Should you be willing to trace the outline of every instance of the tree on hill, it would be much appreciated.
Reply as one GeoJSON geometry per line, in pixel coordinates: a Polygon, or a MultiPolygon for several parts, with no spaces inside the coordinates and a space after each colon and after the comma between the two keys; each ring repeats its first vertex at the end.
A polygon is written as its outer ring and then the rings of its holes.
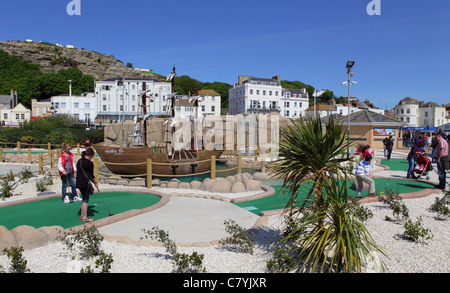
{"type": "Polygon", "coordinates": [[[49,73],[45,74],[40,71],[39,66],[32,64],[2,50],[0,50],[0,94],[8,94],[12,88],[18,91],[19,101],[26,107],[30,108],[31,104],[31,99],[43,100],[52,96],[69,93],[69,84],[68,80],[72,80],[72,93],[77,95],[94,90],[94,79],[92,76],[83,74],[78,68],[74,68],[62,69],[56,73],[49,73]]]}

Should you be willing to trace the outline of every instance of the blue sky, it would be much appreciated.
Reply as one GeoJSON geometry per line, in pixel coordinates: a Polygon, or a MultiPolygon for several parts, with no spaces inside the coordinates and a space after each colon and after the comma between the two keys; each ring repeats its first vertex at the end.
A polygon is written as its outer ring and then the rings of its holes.
{"type": "Polygon", "coordinates": [[[401,99],[408,96],[428,102],[450,103],[450,0],[381,0],[381,15],[368,16],[366,9],[371,0],[280,0],[276,1],[256,0],[189,0],[156,1],[132,0],[125,1],[111,0],[81,0],[81,15],[68,16],[66,9],[71,0],[23,0],[3,1],[0,10],[0,41],[30,39],[55,43],[68,44],[114,56],[126,63],[131,62],[135,67],[150,68],[167,76],[175,63],[178,75],[188,75],[201,81],[221,81],[233,84],[237,82],[238,75],[250,75],[258,77],[270,77],[278,75],[287,80],[299,80],[320,89],[330,89],[338,96],[347,96],[347,88],[340,83],[347,79],[345,65],[348,60],[356,60],[353,79],[359,83],[350,89],[356,97],[370,99],[377,107],[391,109],[401,99]]]}

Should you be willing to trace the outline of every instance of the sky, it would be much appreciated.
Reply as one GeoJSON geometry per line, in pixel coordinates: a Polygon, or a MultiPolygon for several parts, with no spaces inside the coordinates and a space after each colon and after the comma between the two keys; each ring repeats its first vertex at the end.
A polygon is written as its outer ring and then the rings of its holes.
{"type": "Polygon", "coordinates": [[[175,63],[178,76],[186,75],[204,82],[220,81],[235,85],[240,74],[264,78],[280,75],[282,80],[298,80],[319,89],[329,89],[337,96],[347,96],[348,88],[341,83],[347,80],[346,61],[355,61],[352,80],[357,81],[351,88],[351,94],[360,99],[368,99],[378,107],[384,109],[391,109],[402,99],[409,96],[419,100],[441,104],[450,103],[450,1],[446,0],[301,0],[229,0],[225,1],[209,0],[176,0],[168,1],[134,0],[17,0],[13,1],[1,0],[0,13],[0,41],[31,39],[35,41],[44,41],[83,48],[114,56],[125,63],[131,62],[134,67],[150,68],[163,75],[169,75],[175,63]],[[368,15],[367,7],[379,9],[380,15],[368,15]],[[79,8],[80,15],[68,15],[67,6],[75,11],[79,8]]]}

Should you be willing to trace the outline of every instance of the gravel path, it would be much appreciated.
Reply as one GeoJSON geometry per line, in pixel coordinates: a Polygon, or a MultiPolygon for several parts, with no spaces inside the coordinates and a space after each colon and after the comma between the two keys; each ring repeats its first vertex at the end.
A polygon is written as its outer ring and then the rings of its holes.
{"type": "MultiPolygon", "coordinates": [[[[434,202],[436,196],[442,197],[444,193],[438,193],[422,198],[403,200],[409,210],[410,218],[415,222],[420,215],[423,220],[423,226],[431,231],[433,238],[422,243],[417,243],[406,240],[402,235],[404,231],[403,224],[395,220],[385,221],[385,215],[394,218],[391,210],[381,203],[371,203],[366,205],[373,213],[373,217],[366,222],[366,226],[378,245],[386,249],[388,258],[382,257],[389,273],[450,273],[450,220],[438,219],[435,213],[428,211],[428,207],[434,202]]],[[[253,255],[235,251],[218,246],[206,247],[179,247],[177,252],[190,254],[193,250],[204,255],[203,263],[208,273],[261,273],[266,272],[266,261],[271,258],[271,253],[265,245],[279,232],[280,224],[280,216],[270,216],[268,225],[256,234],[257,245],[253,255]]],[[[168,273],[173,272],[173,266],[164,248],[155,246],[142,246],[103,241],[102,248],[106,253],[112,253],[113,261],[111,272],[124,273],[168,273]]],[[[78,259],[73,260],[74,252],[68,251],[60,241],[47,246],[25,251],[24,258],[28,261],[27,266],[31,271],[36,273],[77,272],[88,265],[94,266],[94,261],[82,261],[78,259]]],[[[27,184],[20,184],[14,192],[21,194],[7,200],[16,200],[36,195],[35,184],[36,176],[27,184]]],[[[9,268],[9,260],[6,255],[0,255],[0,265],[4,268],[9,268]]],[[[50,190],[60,193],[60,182],[57,178],[50,190]]],[[[373,267],[368,267],[368,272],[374,271],[373,267]]]]}

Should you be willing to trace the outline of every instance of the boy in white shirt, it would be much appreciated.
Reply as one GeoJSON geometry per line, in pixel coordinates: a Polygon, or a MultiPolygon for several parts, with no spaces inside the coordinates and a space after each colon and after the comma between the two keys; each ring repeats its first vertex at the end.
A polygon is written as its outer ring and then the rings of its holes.
{"type": "Polygon", "coordinates": [[[358,184],[357,193],[356,197],[361,198],[361,193],[363,186],[363,182],[365,182],[369,184],[369,191],[368,196],[376,196],[375,191],[375,184],[374,180],[369,177],[369,173],[370,163],[372,156],[368,153],[363,160],[357,165],[355,173],[356,179],[358,184]]]}

